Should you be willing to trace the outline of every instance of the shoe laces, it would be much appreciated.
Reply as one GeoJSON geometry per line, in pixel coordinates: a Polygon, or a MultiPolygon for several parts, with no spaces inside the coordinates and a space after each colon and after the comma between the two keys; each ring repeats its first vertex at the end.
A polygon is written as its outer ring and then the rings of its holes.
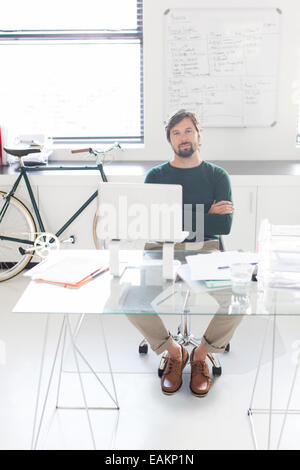
{"type": "Polygon", "coordinates": [[[191,364],[195,372],[203,375],[204,377],[209,378],[210,378],[209,372],[207,370],[206,361],[204,360],[199,360],[195,361],[191,361],[191,364]]]}
{"type": "Polygon", "coordinates": [[[178,373],[176,372],[180,372],[180,369],[181,361],[177,359],[170,357],[165,357],[163,358],[167,359],[167,364],[166,368],[165,375],[167,375],[173,372],[178,373]]]}

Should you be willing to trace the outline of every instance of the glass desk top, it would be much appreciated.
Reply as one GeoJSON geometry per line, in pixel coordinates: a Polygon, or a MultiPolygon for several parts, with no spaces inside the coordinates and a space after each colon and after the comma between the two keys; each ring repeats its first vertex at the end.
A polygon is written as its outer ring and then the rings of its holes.
{"type": "MultiPolygon", "coordinates": [[[[216,314],[227,315],[232,298],[231,288],[213,290],[204,288],[196,283],[196,287],[190,288],[188,284],[178,277],[173,281],[163,280],[162,273],[161,252],[153,251],[140,254],[137,262],[132,251],[129,257],[127,266],[120,278],[115,278],[108,272],[96,278],[78,289],[67,288],[34,281],[31,280],[13,310],[14,313],[25,313],[100,314],[144,314],[179,315],[183,313],[194,315],[212,315],[216,314]]],[[[259,293],[257,289],[257,282],[251,281],[248,295],[252,315],[300,315],[300,291],[282,290],[271,290],[259,293]]],[[[175,252],[175,258],[184,263],[186,255],[196,254],[189,250],[188,252],[175,252]]],[[[100,251],[94,250],[76,250],[91,256],[100,251]]],[[[239,313],[249,315],[249,309],[247,313],[239,313]]]]}

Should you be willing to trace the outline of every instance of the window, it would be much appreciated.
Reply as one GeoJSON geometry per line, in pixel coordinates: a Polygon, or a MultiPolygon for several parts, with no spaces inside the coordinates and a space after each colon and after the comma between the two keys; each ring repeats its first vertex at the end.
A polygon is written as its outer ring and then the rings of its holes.
{"type": "Polygon", "coordinates": [[[117,140],[121,142],[143,142],[143,25],[142,0],[53,0],[49,1],[31,0],[10,0],[2,10],[0,20],[0,58],[1,62],[0,95],[0,121],[8,130],[9,135],[44,133],[58,142],[81,141],[108,143],[117,140]]]}
{"type": "Polygon", "coordinates": [[[298,111],[298,113],[296,125],[296,145],[300,147],[300,80],[294,80],[292,84],[292,103],[297,107],[298,111]]]}
{"type": "Polygon", "coordinates": [[[296,140],[296,144],[300,145],[300,104],[298,110],[298,114],[297,131],[296,140]]]}

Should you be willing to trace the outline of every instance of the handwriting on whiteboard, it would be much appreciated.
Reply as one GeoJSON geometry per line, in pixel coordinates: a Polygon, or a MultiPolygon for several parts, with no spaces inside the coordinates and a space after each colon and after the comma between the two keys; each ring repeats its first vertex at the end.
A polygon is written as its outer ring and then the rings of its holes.
{"type": "Polygon", "coordinates": [[[279,24],[280,16],[275,9],[232,9],[228,10],[198,9],[171,9],[166,17],[166,119],[180,108],[190,109],[198,113],[203,126],[271,126],[276,119],[276,95],[279,49],[279,24]]]}

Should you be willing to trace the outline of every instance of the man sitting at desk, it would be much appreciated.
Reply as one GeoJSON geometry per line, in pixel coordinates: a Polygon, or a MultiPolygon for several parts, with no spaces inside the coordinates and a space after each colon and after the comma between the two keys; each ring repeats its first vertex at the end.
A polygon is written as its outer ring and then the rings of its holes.
{"type": "MultiPolygon", "coordinates": [[[[204,249],[218,248],[218,235],[230,233],[234,209],[232,202],[230,180],[225,170],[211,163],[201,160],[200,154],[201,136],[201,131],[198,118],[195,114],[182,109],[170,119],[166,127],[166,136],[175,154],[171,161],[155,167],[147,173],[145,183],[180,184],[183,189],[183,204],[195,208],[196,204],[204,204],[204,249]]],[[[168,350],[167,363],[161,381],[162,391],[166,394],[174,394],[182,385],[182,372],[189,358],[188,351],[174,340],[159,316],[155,315],[142,316],[138,315],[128,315],[129,319],[139,330],[147,340],[154,351],[158,354],[168,350]]],[[[211,383],[206,357],[208,353],[216,353],[224,351],[241,319],[239,316],[221,316],[215,315],[212,319],[202,338],[200,345],[192,350],[190,358],[191,368],[191,375],[190,388],[193,394],[200,397],[206,395],[210,389],[211,383]]]]}

